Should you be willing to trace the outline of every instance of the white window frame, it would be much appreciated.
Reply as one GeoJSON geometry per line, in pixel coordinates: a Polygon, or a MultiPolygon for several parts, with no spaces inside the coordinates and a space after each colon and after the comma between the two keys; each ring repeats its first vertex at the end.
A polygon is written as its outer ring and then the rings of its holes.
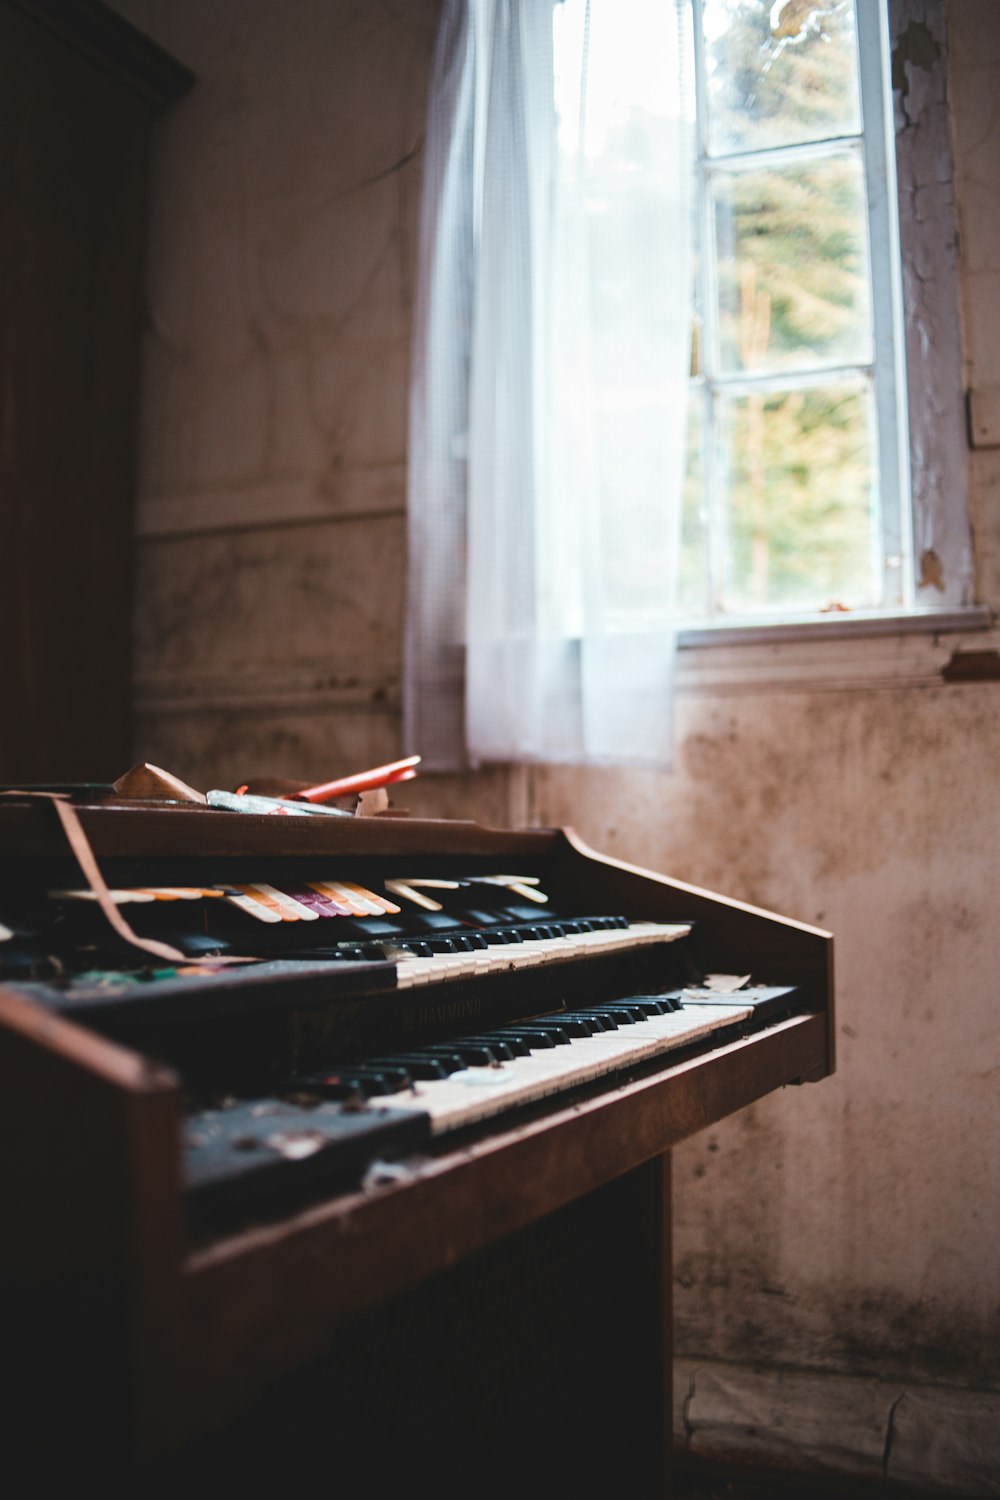
{"type": "MultiPolygon", "coordinates": [[[[947,97],[947,40],[944,7],[928,7],[919,0],[856,0],[862,113],[869,123],[865,134],[877,347],[875,389],[882,432],[883,545],[887,556],[902,558],[898,606],[817,619],[815,615],[701,624],[680,631],[679,689],[757,691],[774,687],[877,685],[936,682],[964,632],[980,633],[991,625],[990,611],[974,604],[968,484],[968,451],[960,320],[959,267],[947,97]],[[908,63],[904,43],[912,23],[932,38],[936,55],[908,63]],[[894,122],[888,122],[882,94],[890,57],[902,45],[893,86],[894,122]],[[905,393],[894,453],[884,439],[895,420],[894,380],[905,393]],[[899,279],[874,269],[880,262],[900,265],[899,279]],[[921,163],[934,162],[934,180],[920,180],[921,163]],[[887,211],[895,194],[900,210],[898,217],[887,211]],[[871,120],[885,120],[885,129],[872,129],[871,120]]],[[[697,47],[701,0],[693,0],[697,47]]]]}

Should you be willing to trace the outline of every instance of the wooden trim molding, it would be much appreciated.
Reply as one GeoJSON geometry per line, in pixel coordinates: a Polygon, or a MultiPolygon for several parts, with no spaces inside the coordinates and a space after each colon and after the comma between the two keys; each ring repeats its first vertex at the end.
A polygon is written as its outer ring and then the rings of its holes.
{"type": "Polygon", "coordinates": [[[232,485],[190,492],[141,498],[137,507],[136,533],[142,543],[224,532],[282,528],[306,525],[327,524],[405,516],[406,466],[399,462],[350,470],[344,481],[345,495],[333,500],[307,478],[274,479],[247,485],[232,485]]]}
{"type": "Polygon", "coordinates": [[[821,1479],[845,1479],[960,1495],[995,1493],[995,1478],[1000,1472],[1000,1393],[822,1371],[738,1364],[682,1357],[674,1360],[674,1460],[685,1467],[772,1471],[793,1462],[797,1471],[821,1479]]]}
{"type": "Polygon", "coordinates": [[[203,671],[186,670],[139,673],[134,680],[134,709],[137,717],[202,717],[206,714],[318,714],[367,710],[397,713],[400,707],[399,669],[396,663],[365,662],[360,669],[357,659],[331,659],[264,668],[203,671]]]}
{"type": "MultiPolygon", "coordinates": [[[[681,697],[784,692],[817,692],[898,688],[928,688],[998,679],[995,660],[1000,649],[1000,631],[940,633],[928,625],[921,633],[785,641],[705,644],[683,648],[678,652],[676,686],[681,697]]],[[[363,711],[400,712],[400,662],[395,658],[362,663],[332,657],[265,668],[138,671],[133,682],[135,712],[146,717],[172,717],[221,713],[256,714],[320,714],[363,711]]]]}

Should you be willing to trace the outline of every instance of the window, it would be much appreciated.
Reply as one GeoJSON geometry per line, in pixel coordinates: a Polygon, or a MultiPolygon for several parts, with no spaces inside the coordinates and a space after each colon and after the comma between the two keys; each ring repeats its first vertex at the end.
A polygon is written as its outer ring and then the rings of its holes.
{"type": "MultiPolygon", "coordinates": [[[[918,472],[911,486],[907,369],[887,7],[873,0],[692,0],[694,84],[688,110],[696,135],[694,326],[678,607],[686,625],[708,627],[876,619],[966,607],[971,601],[971,574],[961,457],[947,451],[960,437],[941,432],[942,405],[929,396],[928,380],[952,385],[951,408],[961,387],[955,316],[953,350],[935,350],[938,371],[929,373],[917,326],[921,309],[910,306],[918,472]]],[[[606,403],[628,439],[621,386],[608,384],[606,403]]],[[[610,134],[606,181],[615,182],[617,140],[610,134]]],[[[932,34],[919,23],[940,70],[945,66],[932,34]]],[[[929,222],[910,256],[926,257],[929,222]]],[[[565,0],[564,12],[589,9],[582,0],[565,0]]],[[[599,216],[613,203],[610,193],[592,206],[599,216]]],[[[619,177],[629,143],[621,131],[619,177]]],[[[935,230],[942,242],[948,233],[946,215],[935,230]]],[[[560,17],[556,10],[557,72],[560,17]]]]}
{"type": "MultiPolygon", "coordinates": [[[[953,203],[950,195],[944,14],[914,0],[445,0],[431,84],[411,390],[408,497],[409,563],[404,695],[406,738],[433,768],[503,759],[668,765],[674,644],[737,647],[739,686],[763,686],[776,658],[790,684],[817,678],[803,651],[752,663],[747,648],[804,634],[810,652],[841,636],[974,628],[988,622],[972,605],[953,203]],[[896,166],[911,210],[898,217],[896,166]]],[[[824,664],[827,684],[848,680],[861,653],[864,679],[914,679],[912,661],[860,642],[824,664]]]]}
{"type": "Polygon", "coordinates": [[[853,0],[804,5],[797,0],[694,0],[698,143],[698,263],[682,606],[695,619],[912,606],[912,587],[908,570],[907,464],[900,438],[905,416],[894,183],[887,146],[879,6],[861,7],[870,32],[860,46],[853,0]]]}

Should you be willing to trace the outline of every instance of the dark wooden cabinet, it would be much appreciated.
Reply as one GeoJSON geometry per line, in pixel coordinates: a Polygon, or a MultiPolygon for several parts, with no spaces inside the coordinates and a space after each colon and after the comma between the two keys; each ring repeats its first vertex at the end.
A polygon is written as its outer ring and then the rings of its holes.
{"type": "Polygon", "coordinates": [[[0,0],[0,638],[3,644],[0,678],[0,782],[110,780],[129,762],[134,506],[148,147],[153,117],[194,82],[191,74],[113,12],[79,0],[0,0]]]}

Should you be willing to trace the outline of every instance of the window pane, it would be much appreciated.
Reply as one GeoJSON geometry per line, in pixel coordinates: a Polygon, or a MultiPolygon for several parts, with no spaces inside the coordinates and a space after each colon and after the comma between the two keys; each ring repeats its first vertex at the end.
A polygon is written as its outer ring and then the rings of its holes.
{"type": "Polygon", "coordinates": [[[809,611],[880,605],[877,532],[873,503],[876,466],[873,401],[869,382],[860,379],[775,393],[717,397],[717,415],[722,464],[725,572],[723,612],[742,614],[780,609],[809,611]]]}
{"type": "Polygon", "coordinates": [[[860,156],[852,150],[815,160],[761,170],[716,173],[713,190],[718,255],[720,360],[722,371],[810,368],[827,364],[867,363],[871,357],[870,301],[863,173],[860,156]]]}
{"type": "Polygon", "coordinates": [[[854,9],[853,0],[749,0],[704,0],[705,61],[709,119],[708,150],[713,155],[823,139],[860,131],[854,9]]]}

